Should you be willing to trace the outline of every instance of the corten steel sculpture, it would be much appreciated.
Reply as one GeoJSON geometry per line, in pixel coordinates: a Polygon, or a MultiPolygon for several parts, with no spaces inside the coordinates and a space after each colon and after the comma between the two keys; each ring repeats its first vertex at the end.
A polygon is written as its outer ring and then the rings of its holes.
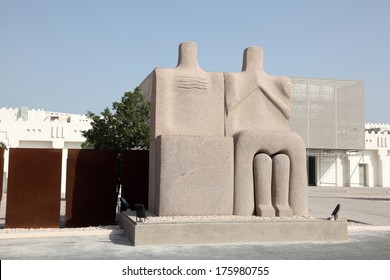
{"type": "Polygon", "coordinates": [[[198,66],[196,44],[189,42],[180,44],[178,66],[173,69],[155,69],[141,85],[143,95],[152,103],[150,137],[149,211],[161,216],[168,215],[241,215],[278,216],[307,215],[306,149],[301,138],[289,130],[289,123],[291,112],[291,86],[289,78],[269,76],[262,69],[262,49],[258,47],[251,47],[245,50],[242,73],[207,73],[198,66]]]}

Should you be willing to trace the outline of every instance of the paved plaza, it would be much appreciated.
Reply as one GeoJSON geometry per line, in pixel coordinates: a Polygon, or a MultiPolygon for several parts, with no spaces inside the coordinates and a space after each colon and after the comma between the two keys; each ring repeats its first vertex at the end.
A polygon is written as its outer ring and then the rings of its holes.
{"type": "Polygon", "coordinates": [[[335,206],[341,203],[340,218],[364,223],[369,225],[349,226],[349,240],[345,242],[306,243],[230,244],[178,246],[156,246],[134,247],[120,231],[103,230],[95,234],[79,236],[64,235],[60,237],[20,238],[14,238],[0,239],[0,259],[103,259],[107,260],[124,259],[162,259],[172,260],[177,259],[213,259],[217,260],[230,259],[303,260],[353,260],[357,259],[370,260],[390,260],[390,189],[344,188],[327,188],[309,187],[309,209],[310,215],[319,218],[329,217],[335,206]]]}

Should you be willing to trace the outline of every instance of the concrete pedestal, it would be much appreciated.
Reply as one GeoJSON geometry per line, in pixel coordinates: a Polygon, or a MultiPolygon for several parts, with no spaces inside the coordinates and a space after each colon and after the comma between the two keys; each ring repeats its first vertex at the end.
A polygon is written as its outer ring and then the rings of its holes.
{"type": "Polygon", "coordinates": [[[241,220],[218,221],[214,220],[210,221],[201,220],[181,221],[174,222],[170,221],[147,221],[144,223],[136,222],[135,212],[121,212],[121,222],[126,234],[135,246],[146,246],[202,244],[219,244],[234,243],[238,244],[253,243],[274,243],[279,242],[283,243],[292,242],[319,242],[348,241],[347,220],[338,220],[334,221],[310,219],[306,220],[295,219],[289,220],[252,220],[239,221],[241,220]]]}

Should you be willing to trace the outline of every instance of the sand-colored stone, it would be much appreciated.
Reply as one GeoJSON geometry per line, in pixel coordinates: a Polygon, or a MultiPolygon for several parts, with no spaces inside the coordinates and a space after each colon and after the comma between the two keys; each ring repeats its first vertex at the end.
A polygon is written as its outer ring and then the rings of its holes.
{"type": "Polygon", "coordinates": [[[255,213],[253,191],[254,193],[253,172],[252,162],[257,153],[265,153],[272,158],[279,153],[283,153],[290,159],[289,163],[290,167],[285,164],[285,159],[280,162],[278,158],[272,168],[273,201],[277,216],[291,215],[291,207],[295,215],[304,215],[307,211],[306,151],[302,140],[297,134],[290,132],[291,100],[292,91],[290,79],[286,77],[271,76],[265,73],[263,67],[263,50],[259,47],[249,47],[244,52],[242,72],[236,73],[225,73],[225,99],[226,103],[225,132],[227,136],[233,135],[235,140],[235,194],[234,213],[238,215],[251,215],[255,213]],[[288,192],[288,206],[286,202],[286,192],[288,192]],[[275,198],[279,202],[275,206],[275,198]]]}
{"type": "Polygon", "coordinates": [[[263,56],[262,49],[258,47],[251,47],[245,50],[242,71],[237,73],[207,73],[198,66],[196,43],[186,42],[179,45],[179,62],[175,69],[156,68],[141,84],[142,93],[151,103],[149,210],[158,215],[212,215],[232,213],[239,215],[251,215],[255,214],[267,216],[278,215],[307,215],[306,151],[302,141],[298,135],[289,131],[289,123],[291,112],[291,84],[288,78],[267,75],[263,69],[263,56]],[[255,160],[255,156],[260,153],[270,158],[255,160]],[[273,158],[277,154],[285,154],[286,158],[273,158]],[[253,164],[260,166],[254,173],[253,164]],[[270,192],[273,205],[270,207],[270,192]],[[273,164],[265,163],[272,159],[273,164]]]}
{"type": "Polygon", "coordinates": [[[150,211],[160,216],[183,215],[233,215],[233,138],[206,136],[168,136],[162,135],[157,138],[153,144],[155,151],[153,161],[155,165],[154,171],[152,172],[150,182],[155,185],[150,187],[150,193],[149,197],[150,211]]]}
{"type": "Polygon", "coordinates": [[[293,211],[289,206],[289,192],[290,170],[290,161],[288,156],[284,154],[278,154],[272,157],[272,182],[273,204],[275,208],[276,215],[280,217],[291,216],[293,215],[293,211]]]}
{"type": "Polygon", "coordinates": [[[179,45],[179,59],[177,67],[172,69],[164,68],[156,68],[140,85],[141,91],[145,98],[151,102],[150,139],[154,139],[160,135],[192,135],[215,136],[224,136],[224,78],[222,73],[211,73],[203,71],[198,64],[197,57],[197,47],[195,43],[191,42],[185,42],[179,45]]]}
{"type": "Polygon", "coordinates": [[[255,197],[256,213],[258,216],[269,217],[275,217],[275,210],[272,204],[272,167],[272,160],[270,156],[264,153],[260,153],[254,157],[253,167],[254,173],[254,191],[255,197]]]}
{"type": "Polygon", "coordinates": [[[162,215],[168,215],[232,214],[233,197],[233,139],[224,137],[224,78],[222,73],[209,73],[204,71],[199,67],[197,59],[197,45],[192,42],[184,42],[179,47],[179,58],[177,67],[173,69],[157,68],[141,83],[141,92],[147,100],[151,101],[149,179],[149,211],[162,215]]]}
{"type": "Polygon", "coordinates": [[[253,215],[255,212],[253,168],[252,162],[255,154],[263,153],[272,156],[280,153],[284,153],[289,157],[290,161],[289,192],[289,205],[293,211],[294,215],[307,215],[308,211],[308,202],[306,168],[306,158],[305,147],[303,141],[299,135],[293,132],[287,131],[264,131],[246,130],[235,135],[234,138],[235,161],[234,166],[234,215],[253,215]]]}
{"type": "Polygon", "coordinates": [[[225,130],[227,136],[231,136],[238,132],[245,130],[289,130],[289,122],[291,114],[291,99],[292,91],[290,79],[286,77],[272,76],[265,73],[263,69],[263,50],[259,47],[249,47],[244,52],[242,72],[234,73],[224,73],[225,77],[225,88],[226,110],[225,130]]]}

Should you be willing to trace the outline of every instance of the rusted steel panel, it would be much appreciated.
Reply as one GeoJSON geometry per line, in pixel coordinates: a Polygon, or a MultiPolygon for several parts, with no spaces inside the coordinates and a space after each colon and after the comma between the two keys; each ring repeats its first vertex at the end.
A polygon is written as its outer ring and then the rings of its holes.
{"type": "Polygon", "coordinates": [[[135,204],[144,204],[146,209],[148,209],[148,181],[149,159],[149,151],[145,150],[131,150],[123,152],[122,159],[121,177],[122,191],[121,195],[123,196],[130,205],[131,209],[134,210],[135,208],[135,204]]]}
{"type": "Polygon", "coordinates": [[[0,204],[2,200],[3,184],[4,167],[4,153],[6,151],[2,148],[0,148],[0,204]]]}
{"type": "Polygon", "coordinates": [[[6,216],[6,221],[5,226],[8,228],[38,228],[59,227],[60,219],[61,178],[62,150],[46,149],[32,149],[10,148],[9,155],[9,171],[7,197],[6,216]]]}
{"type": "Polygon", "coordinates": [[[111,225],[115,225],[117,199],[116,188],[116,168],[117,152],[105,150],[83,150],[69,149],[68,153],[67,170],[66,199],[66,218],[65,227],[83,227],[88,226],[111,225]]]}

